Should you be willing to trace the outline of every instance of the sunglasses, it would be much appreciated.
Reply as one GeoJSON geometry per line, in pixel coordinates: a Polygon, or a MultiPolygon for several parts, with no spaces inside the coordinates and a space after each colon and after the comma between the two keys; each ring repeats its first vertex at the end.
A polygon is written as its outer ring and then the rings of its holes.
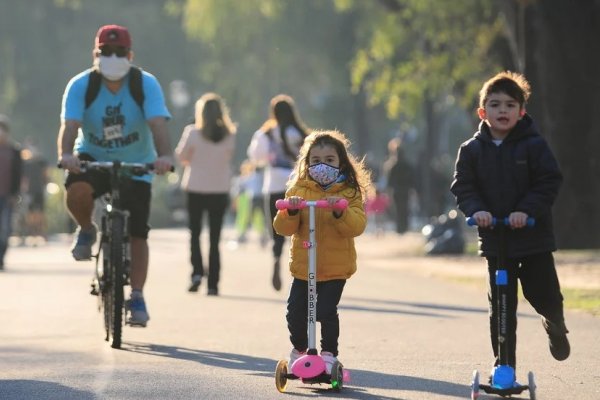
{"type": "Polygon", "coordinates": [[[124,47],[116,46],[118,47],[108,47],[107,46],[100,48],[97,52],[97,54],[102,56],[106,56],[108,57],[113,55],[114,54],[118,57],[125,57],[129,54],[129,49],[124,47]]]}

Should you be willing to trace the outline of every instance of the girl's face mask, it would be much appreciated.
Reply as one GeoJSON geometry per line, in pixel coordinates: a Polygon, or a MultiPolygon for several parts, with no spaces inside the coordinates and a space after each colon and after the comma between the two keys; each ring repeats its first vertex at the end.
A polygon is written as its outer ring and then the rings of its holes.
{"type": "Polygon", "coordinates": [[[129,72],[131,65],[129,59],[126,57],[118,57],[114,54],[110,56],[99,56],[96,60],[97,65],[101,74],[107,79],[111,81],[117,81],[121,79],[129,72]]]}
{"type": "Polygon", "coordinates": [[[335,182],[338,178],[340,173],[340,169],[324,163],[318,163],[309,167],[308,170],[309,176],[322,186],[326,186],[331,184],[335,182]]]}

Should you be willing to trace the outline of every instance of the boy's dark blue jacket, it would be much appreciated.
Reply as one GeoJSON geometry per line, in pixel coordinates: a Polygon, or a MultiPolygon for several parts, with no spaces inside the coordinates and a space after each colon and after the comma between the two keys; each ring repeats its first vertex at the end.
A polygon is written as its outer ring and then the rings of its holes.
{"type": "MultiPolygon", "coordinates": [[[[471,216],[478,211],[488,211],[495,217],[505,218],[513,211],[520,211],[535,219],[535,227],[512,230],[506,237],[507,257],[517,257],[556,250],[551,209],[560,188],[562,177],[558,164],[544,138],[540,135],[534,122],[526,113],[498,147],[493,141],[488,125],[482,121],[473,137],[462,144],[459,148],[451,190],[456,197],[458,207],[467,216],[471,216]]],[[[479,254],[488,257],[497,255],[498,248],[497,229],[479,229],[479,254]]]]}

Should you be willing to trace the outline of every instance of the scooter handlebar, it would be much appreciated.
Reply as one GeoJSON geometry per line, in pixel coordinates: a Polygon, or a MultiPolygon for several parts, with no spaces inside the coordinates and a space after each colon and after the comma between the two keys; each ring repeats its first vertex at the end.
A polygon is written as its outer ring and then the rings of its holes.
{"type": "MultiPolygon", "coordinates": [[[[501,225],[508,226],[510,225],[509,221],[509,217],[501,218],[492,217],[492,226],[501,225]]],[[[472,226],[477,226],[477,223],[474,217],[467,217],[466,220],[467,225],[472,226]]],[[[535,224],[535,218],[531,217],[528,217],[526,223],[527,227],[533,227],[535,224]]]]}
{"type": "Polygon", "coordinates": [[[293,207],[289,200],[283,199],[277,200],[275,205],[278,210],[289,209],[302,209],[308,207],[313,206],[317,208],[332,208],[338,210],[345,210],[348,206],[348,201],[345,199],[340,199],[331,207],[327,200],[317,200],[311,201],[303,200],[298,204],[293,207]]]}

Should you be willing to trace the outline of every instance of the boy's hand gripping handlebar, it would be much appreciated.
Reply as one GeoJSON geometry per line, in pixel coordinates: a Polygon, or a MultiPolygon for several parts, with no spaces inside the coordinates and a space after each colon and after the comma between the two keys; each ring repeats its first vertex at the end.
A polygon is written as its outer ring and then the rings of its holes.
{"type": "Polygon", "coordinates": [[[275,205],[278,210],[289,209],[302,209],[310,206],[314,206],[317,208],[332,208],[338,210],[345,210],[348,206],[348,201],[345,199],[340,199],[331,207],[328,201],[323,199],[311,201],[303,200],[297,205],[292,205],[288,200],[284,199],[277,200],[275,205]]]}

